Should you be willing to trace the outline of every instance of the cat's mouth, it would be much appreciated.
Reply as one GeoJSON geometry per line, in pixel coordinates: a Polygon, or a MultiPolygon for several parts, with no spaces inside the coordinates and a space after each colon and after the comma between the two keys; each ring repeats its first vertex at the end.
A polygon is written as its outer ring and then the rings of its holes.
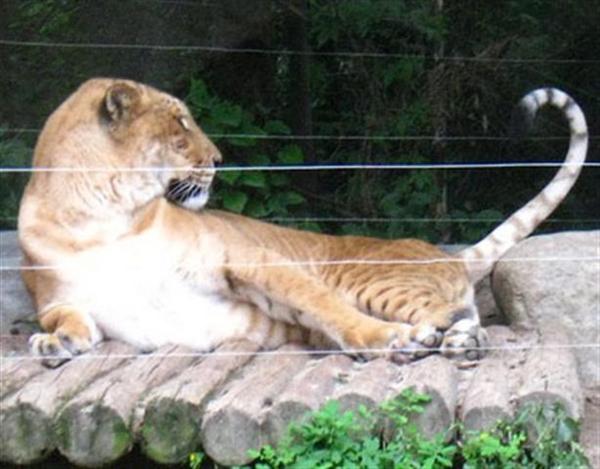
{"type": "Polygon", "coordinates": [[[165,195],[167,199],[187,209],[194,210],[200,210],[205,206],[209,199],[209,188],[190,179],[172,179],[169,183],[166,190],[165,195]]]}

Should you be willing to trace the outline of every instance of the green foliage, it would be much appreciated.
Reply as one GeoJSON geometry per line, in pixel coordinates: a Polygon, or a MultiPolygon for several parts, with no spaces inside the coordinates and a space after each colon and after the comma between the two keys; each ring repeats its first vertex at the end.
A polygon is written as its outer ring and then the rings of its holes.
{"type": "MultiPolygon", "coordinates": [[[[276,448],[268,445],[249,453],[254,459],[252,467],[259,469],[327,469],[331,468],[354,469],[434,469],[443,468],[486,469],[536,469],[557,468],[568,469],[590,467],[577,441],[579,433],[578,423],[568,416],[559,403],[552,406],[534,405],[525,407],[512,422],[499,422],[489,431],[469,432],[458,442],[447,441],[443,434],[430,439],[424,438],[414,422],[414,417],[422,412],[431,399],[408,388],[394,399],[384,403],[373,411],[362,406],[355,412],[341,412],[337,401],[329,401],[320,410],[309,415],[300,423],[291,423],[287,435],[276,448]]],[[[197,469],[203,461],[203,453],[193,453],[190,457],[190,468],[197,469]]],[[[461,429],[458,424],[452,431],[461,429]]]]}
{"type": "Polygon", "coordinates": [[[424,407],[430,400],[427,396],[416,393],[409,389],[402,392],[397,398],[372,411],[361,405],[356,413],[348,411],[341,412],[337,401],[331,401],[302,424],[293,424],[286,439],[276,448],[266,446],[250,454],[256,459],[254,467],[262,469],[281,468],[305,469],[314,468],[344,468],[351,469],[374,468],[435,468],[452,467],[456,445],[446,443],[441,436],[432,440],[426,440],[420,434],[411,417],[423,411],[424,407]],[[387,440],[383,440],[378,436],[383,422],[394,429],[393,436],[387,440]]]}
{"type": "Polygon", "coordinates": [[[491,431],[468,435],[462,449],[465,469],[507,469],[530,468],[534,469],[555,468],[589,468],[589,464],[578,442],[580,424],[567,415],[562,405],[556,404],[552,406],[531,405],[524,408],[512,423],[500,422],[491,431]]]}
{"type": "MultiPolygon", "coordinates": [[[[481,129],[456,128],[453,121],[464,122],[463,109],[451,109],[450,92],[460,95],[462,84],[454,77],[454,81],[442,75],[453,65],[438,66],[425,58],[448,42],[453,30],[446,25],[451,24],[454,7],[436,12],[432,2],[381,0],[338,2],[311,0],[310,5],[311,19],[310,32],[317,51],[345,50],[359,43],[361,54],[320,58],[315,56],[311,65],[311,83],[316,83],[311,92],[314,101],[313,116],[315,134],[364,135],[382,137],[363,141],[321,142],[317,150],[317,159],[325,163],[448,163],[465,161],[465,152],[453,145],[446,145],[437,153],[429,140],[397,140],[392,137],[441,134],[479,134],[481,129]],[[397,54],[384,59],[368,56],[382,53],[397,54]]],[[[465,223],[457,225],[448,223],[457,209],[463,212],[460,218],[474,218],[482,208],[465,200],[447,197],[455,187],[464,187],[467,172],[450,172],[442,178],[436,171],[370,170],[321,175],[324,194],[331,202],[331,207],[320,205],[318,216],[326,216],[329,208],[334,216],[340,213],[352,214],[351,218],[388,218],[389,222],[351,222],[329,228],[345,234],[372,235],[388,238],[416,237],[435,242],[468,242],[478,240],[489,230],[486,224],[465,223]],[[445,223],[431,223],[436,218],[445,219],[445,223]]]]}
{"type": "Polygon", "coordinates": [[[200,452],[195,452],[190,454],[189,459],[189,468],[192,469],[200,469],[204,460],[204,454],[200,452]]]}
{"type": "MultiPolygon", "coordinates": [[[[16,173],[0,173],[0,229],[15,229],[19,204],[24,187],[28,178],[28,173],[18,172],[16,173]]],[[[15,138],[9,138],[0,128],[0,165],[5,168],[14,168],[29,167],[31,158],[31,150],[22,140],[15,138]]]]}
{"type": "Polygon", "coordinates": [[[441,15],[433,14],[431,7],[427,2],[420,2],[380,0],[355,0],[351,2],[332,2],[325,0],[310,0],[313,25],[311,31],[317,45],[322,46],[344,40],[349,41],[357,38],[368,39],[394,39],[399,29],[409,31],[422,40],[435,41],[442,39],[446,33],[445,18],[441,15]]]}
{"type": "Polygon", "coordinates": [[[503,221],[503,215],[499,210],[486,209],[476,212],[460,209],[453,209],[449,215],[449,220],[456,220],[452,227],[453,239],[469,241],[477,240],[482,237],[482,233],[486,234],[489,232],[503,221]]]}
{"type": "MultiPolygon", "coordinates": [[[[506,144],[484,138],[505,135],[511,108],[524,91],[541,85],[554,84],[573,94],[586,111],[592,136],[599,111],[592,86],[599,72],[595,57],[599,9],[583,9],[573,0],[546,2],[541,0],[489,2],[481,9],[481,1],[443,2],[412,0],[309,0],[302,15],[284,2],[269,2],[258,17],[245,22],[242,4],[207,8],[168,2],[85,2],[74,0],[24,0],[1,3],[0,26],[7,39],[73,43],[226,44],[269,49],[270,54],[163,50],[149,51],[150,59],[135,49],[3,46],[0,121],[14,128],[38,128],[51,111],[82,81],[92,76],[123,76],[145,81],[171,92],[187,95],[193,112],[208,133],[225,136],[214,138],[225,155],[225,165],[266,165],[360,163],[433,163],[515,161],[561,161],[565,147],[542,138],[565,131],[564,121],[541,114],[539,139],[518,151],[506,144]],[[307,76],[298,76],[300,56],[274,51],[299,48],[289,37],[292,21],[307,37],[307,76]],[[265,138],[292,134],[286,123],[314,135],[368,137],[364,139],[320,139],[294,146],[291,140],[265,138]],[[484,136],[478,141],[444,140],[444,136],[484,136]],[[429,139],[400,140],[396,137],[439,135],[436,145],[429,139]],[[300,115],[306,125],[299,125],[298,102],[308,103],[309,111],[300,115]],[[112,19],[98,31],[96,18],[103,15],[112,19]],[[533,64],[521,61],[529,58],[542,60],[533,64]],[[187,82],[190,75],[205,79],[187,82]],[[560,64],[546,59],[569,59],[560,64]],[[588,60],[584,68],[576,60],[588,60]]],[[[551,175],[539,170],[454,171],[321,171],[308,174],[283,172],[221,172],[212,204],[258,218],[300,217],[372,219],[380,220],[295,225],[331,232],[395,237],[412,236],[435,242],[466,243],[478,240],[495,225],[482,219],[502,217],[524,203],[551,175]]],[[[587,168],[555,218],[588,218],[581,224],[551,225],[553,229],[595,227],[597,186],[594,168],[587,168]]],[[[2,180],[15,188],[2,188],[4,211],[13,212],[20,189],[11,176],[2,180]]]]}
{"type": "Polygon", "coordinates": [[[218,185],[211,201],[215,205],[221,206],[230,211],[257,218],[272,217],[286,217],[306,208],[306,199],[293,186],[289,173],[273,171],[242,171],[234,169],[229,170],[225,167],[234,165],[255,167],[297,165],[304,163],[304,155],[298,145],[276,143],[260,138],[269,135],[288,135],[291,131],[282,121],[265,119],[212,94],[202,80],[192,79],[187,99],[190,110],[206,133],[210,135],[224,154],[225,170],[218,172],[218,185]]]}
{"type": "Polygon", "coordinates": [[[74,11],[78,8],[77,2],[61,0],[47,0],[43,1],[35,0],[21,0],[19,3],[19,14],[16,18],[12,18],[8,28],[15,30],[22,29],[24,22],[30,32],[44,36],[51,36],[70,27],[74,11]]]}

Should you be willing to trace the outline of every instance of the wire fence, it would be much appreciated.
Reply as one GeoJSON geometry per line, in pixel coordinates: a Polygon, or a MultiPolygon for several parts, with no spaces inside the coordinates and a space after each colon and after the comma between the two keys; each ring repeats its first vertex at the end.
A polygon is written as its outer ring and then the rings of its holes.
{"type": "MultiPolygon", "coordinates": [[[[315,356],[335,354],[347,354],[354,355],[371,354],[378,355],[402,353],[409,355],[421,352],[429,353],[449,351],[442,347],[424,347],[416,346],[414,347],[346,349],[308,349],[284,350],[232,351],[215,350],[206,352],[176,352],[162,353],[158,352],[142,353],[113,353],[109,354],[89,353],[72,356],[72,360],[121,359],[138,359],[200,357],[212,356],[221,357],[260,356],[315,356]]],[[[522,344],[495,346],[488,346],[468,347],[468,351],[494,352],[492,351],[514,352],[534,350],[596,349],[600,349],[600,343],[581,343],[579,344],[522,344]]],[[[27,355],[4,356],[0,355],[0,361],[12,362],[45,360],[54,357],[49,356],[27,355]]]]}
{"type": "MultiPolygon", "coordinates": [[[[241,48],[204,45],[174,45],[152,44],[101,43],[62,42],[40,41],[29,41],[6,39],[0,39],[0,45],[18,47],[60,48],[71,49],[111,49],[134,50],[173,51],[196,51],[216,53],[243,54],[253,54],[287,56],[337,57],[342,58],[409,59],[433,59],[434,55],[379,52],[325,51],[306,51],[283,49],[251,48],[241,48]]],[[[435,61],[460,62],[499,63],[516,65],[521,64],[538,64],[542,63],[553,64],[600,64],[600,60],[592,59],[563,59],[541,58],[502,58],[479,56],[451,56],[435,55],[435,61]]]]}
{"type": "MultiPolygon", "coordinates": [[[[222,47],[210,45],[178,44],[174,45],[90,42],[86,43],[18,40],[3,38],[0,42],[0,47],[20,47],[50,49],[82,49],[181,52],[205,52],[209,53],[347,58],[431,60],[434,54],[415,54],[361,51],[304,51],[284,49],[222,47]]],[[[518,168],[555,168],[565,165],[560,162],[504,162],[496,163],[406,164],[335,164],[313,165],[249,166],[223,166],[212,169],[217,172],[238,171],[279,171],[402,170],[454,170],[518,168]]],[[[353,141],[384,141],[491,142],[508,141],[509,137],[480,135],[466,136],[410,135],[401,136],[385,135],[279,135],[218,133],[208,135],[215,139],[225,138],[292,141],[314,140],[353,141]]],[[[360,354],[365,353],[388,353],[443,352],[442,347],[410,347],[395,349],[327,350],[266,350],[255,352],[241,352],[219,351],[186,353],[114,354],[107,355],[93,354],[79,355],[75,359],[163,357],[265,355],[269,356],[305,354],[318,355],[334,353],[360,354]]],[[[600,60],[592,59],[520,58],[451,55],[447,56],[436,55],[434,59],[438,62],[471,63],[487,63],[511,66],[547,64],[582,66],[600,64],[600,60]]],[[[319,260],[254,263],[248,264],[221,264],[220,266],[235,265],[268,267],[291,266],[430,264],[444,262],[464,262],[458,259],[441,258],[420,260],[392,259],[381,260],[363,259],[319,260]]],[[[274,221],[363,222],[386,223],[391,221],[445,223],[480,223],[500,220],[494,219],[479,220],[456,218],[416,218],[282,217],[270,219],[274,221]]],[[[70,172],[147,172],[170,171],[174,168],[60,168],[0,167],[0,174],[43,172],[53,173],[70,172]]],[[[578,344],[533,344],[469,347],[469,350],[494,351],[516,351],[534,349],[599,349],[600,343],[582,343],[578,344]]],[[[600,248],[597,256],[561,257],[529,257],[506,259],[502,262],[600,262],[600,248]]],[[[9,266],[4,262],[15,263],[16,258],[2,258],[0,271],[37,270],[50,270],[63,268],[59,265],[35,266],[9,266]]],[[[38,134],[42,129],[30,127],[1,129],[1,134],[38,134]]],[[[0,356],[1,361],[39,360],[45,358],[34,356],[0,356]]],[[[598,223],[599,219],[555,219],[548,222],[598,223]]],[[[196,3],[183,0],[161,0],[164,4],[200,6],[196,3]]],[[[536,141],[551,141],[568,140],[566,136],[531,137],[536,141]]],[[[588,161],[582,165],[589,168],[596,168],[600,166],[598,162],[588,161]]],[[[600,135],[591,135],[590,140],[597,140],[600,135]]],[[[600,302],[598,316],[600,322],[600,302]]],[[[200,168],[193,170],[204,171],[200,168]]]]}
{"type": "MultiPolygon", "coordinates": [[[[463,218],[459,217],[455,218],[401,217],[321,217],[304,216],[302,217],[261,217],[260,220],[276,223],[286,223],[290,224],[299,223],[309,223],[313,222],[318,223],[383,223],[436,223],[449,224],[453,223],[470,224],[480,224],[499,223],[505,220],[504,218],[463,218]]],[[[600,218],[552,218],[544,221],[543,224],[593,224],[600,223],[600,218]]],[[[0,217],[0,221],[15,221],[19,218],[14,216],[12,217],[0,217]]]]}
{"type": "Polygon", "coordinates": [[[91,173],[95,172],[102,173],[166,173],[176,171],[186,170],[192,173],[202,173],[208,170],[216,172],[244,172],[267,171],[279,172],[292,171],[329,171],[352,170],[447,170],[480,169],[533,168],[583,167],[600,167],[600,162],[585,162],[581,163],[573,162],[504,162],[500,163],[448,163],[422,164],[418,163],[400,164],[317,164],[253,166],[249,165],[241,166],[197,166],[189,168],[163,166],[159,167],[40,167],[0,167],[0,173],[91,173]]]}
{"type": "MultiPolygon", "coordinates": [[[[224,138],[231,139],[276,140],[292,141],[296,140],[301,141],[309,140],[358,141],[406,141],[410,142],[419,141],[433,141],[437,143],[483,141],[494,142],[511,141],[512,137],[504,136],[471,135],[463,136],[415,135],[305,135],[286,135],[238,133],[207,133],[208,137],[216,139],[224,138]]],[[[0,135],[4,133],[11,134],[37,134],[41,132],[42,128],[4,128],[0,127],[0,135]]],[[[568,135],[545,136],[533,136],[526,138],[531,141],[568,141],[568,135]]],[[[600,135],[590,135],[587,139],[594,140],[600,138],[600,135]]]]}
{"type": "MultiPolygon", "coordinates": [[[[335,266],[355,266],[359,265],[376,266],[420,265],[453,264],[464,264],[463,259],[448,256],[444,257],[420,259],[363,259],[359,258],[331,259],[286,260],[276,261],[254,262],[221,262],[217,263],[205,262],[202,266],[208,273],[211,269],[230,268],[259,267],[264,268],[275,267],[312,267],[335,266]]],[[[575,262],[600,261],[600,254],[593,256],[538,256],[505,258],[501,262],[512,263],[543,262],[575,262]]],[[[50,271],[66,269],[77,266],[77,261],[48,265],[15,265],[11,266],[5,265],[0,265],[0,271],[50,271]]],[[[475,262],[484,262],[495,261],[497,258],[477,258],[475,262]]],[[[5,258],[1,260],[15,262],[16,258],[5,258]]]]}

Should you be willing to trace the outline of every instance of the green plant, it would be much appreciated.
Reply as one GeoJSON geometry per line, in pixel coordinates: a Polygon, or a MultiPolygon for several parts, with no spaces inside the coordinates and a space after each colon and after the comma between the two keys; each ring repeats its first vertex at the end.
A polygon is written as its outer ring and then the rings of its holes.
{"type": "Polygon", "coordinates": [[[306,423],[292,425],[288,435],[277,448],[266,446],[250,454],[256,459],[254,467],[262,469],[275,468],[292,468],[296,469],[311,468],[373,468],[432,468],[451,467],[456,445],[445,443],[442,437],[431,440],[424,439],[411,419],[412,416],[423,411],[424,406],[431,400],[426,396],[407,389],[393,400],[372,411],[361,405],[356,413],[348,411],[341,413],[337,401],[330,401],[319,411],[314,413],[306,423]],[[384,439],[378,435],[385,420],[394,430],[390,439],[384,439]]]}
{"type": "Polygon", "coordinates": [[[560,404],[556,403],[552,406],[534,405],[526,406],[512,422],[499,422],[492,430],[468,435],[462,447],[462,455],[465,469],[505,469],[530,468],[534,469],[555,468],[584,468],[590,466],[578,442],[579,424],[568,415],[560,404]]]}
{"type": "Polygon", "coordinates": [[[470,438],[466,442],[462,449],[462,454],[465,461],[463,467],[467,469],[488,468],[496,467],[506,469],[521,467],[519,460],[521,455],[523,442],[526,440],[526,435],[519,431],[515,432],[512,426],[500,423],[496,429],[490,432],[485,431],[475,434],[470,438]]]}
{"type": "MultiPolygon", "coordinates": [[[[219,146],[225,157],[226,163],[230,165],[249,166],[295,165],[304,163],[304,156],[298,145],[275,143],[261,138],[268,135],[288,135],[291,131],[282,121],[261,119],[238,105],[231,103],[212,94],[202,80],[192,79],[188,95],[186,100],[192,113],[203,128],[219,146]]],[[[227,170],[226,166],[218,174],[218,184],[212,200],[213,204],[222,205],[225,209],[257,218],[272,217],[287,217],[294,211],[300,211],[306,207],[306,200],[299,192],[293,189],[291,179],[287,173],[276,171],[253,171],[227,170]]]]}
{"type": "MultiPolygon", "coordinates": [[[[578,442],[579,426],[558,403],[552,406],[534,405],[527,406],[510,422],[499,422],[491,429],[478,432],[466,432],[456,441],[449,441],[442,433],[429,440],[423,436],[414,422],[414,416],[422,412],[431,399],[408,388],[398,396],[373,410],[360,406],[356,412],[342,412],[337,401],[329,401],[318,411],[308,416],[303,423],[291,423],[287,434],[277,447],[265,446],[249,453],[255,459],[252,467],[259,469],[323,469],[334,468],[357,469],[423,469],[445,468],[482,469],[507,469],[588,468],[589,464],[578,442]]],[[[199,468],[204,459],[203,453],[193,453],[189,459],[191,469],[199,468]]],[[[460,436],[462,428],[458,424],[449,430],[460,436]]]]}
{"type": "Polygon", "coordinates": [[[189,455],[189,468],[192,469],[200,469],[204,460],[204,454],[201,452],[194,452],[189,455]]]}
{"type": "MultiPolygon", "coordinates": [[[[16,225],[19,203],[24,187],[28,178],[28,172],[19,171],[14,173],[9,172],[0,174],[0,229],[14,229],[16,225]]],[[[25,142],[17,138],[8,138],[0,128],[0,159],[3,168],[26,168],[30,166],[31,154],[32,152],[25,142]]]]}

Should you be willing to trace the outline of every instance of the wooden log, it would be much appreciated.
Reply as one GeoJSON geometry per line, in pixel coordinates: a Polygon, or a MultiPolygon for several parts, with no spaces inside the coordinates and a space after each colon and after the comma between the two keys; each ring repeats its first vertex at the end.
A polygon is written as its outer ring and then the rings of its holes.
{"type": "Polygon", "coordinates": [[[20,334],[16,335],[1,335],[4,329],[0,329],[0,400],[19,389],[34,376],[46,370],[39,359],[30,355],[29,354],[27,342],[29,337],[20,334]]]}
{"type": "Polygon", "coordinates": [[[356,411],[362,404],[368,409],[374,409],[386,399],[391,390],[392,384],[402,380],[402,368],[386,359],[380,358],[361,365],[357,365],[358,368],[347,383],[339,387],[331,398],[338,401],[342,412],[347,410],[356,411]]]}
{"type": "MultiPolygon", "coordinates": [[[[457,402],[457,390],[458,380],[456,367],[450,360],[438,355],[433,355],[411,364],[407,367],[405,378],[396,385],[394,393],[397,397],[404,389],[410,388],[419,393],[427,394],[432,400],[425,407],[423,413],[415,415],[413,420],[422,433],[427,438],[432,438],[438,434],[446,432],[450,427],[454,420],[457,402]]],[[[449,438],[452,436],[449,432],[445,437],[449,438]]]]}
{"type": "Polygon", "coordinates": [[[0,329],[0,357],[4,358],[8,357],[29,356],[28,337],[27,335],[16,333],[8,333],[8,327],[0,329]]]}
{"type": "Polygon", "coordinates": [[[544,405],[551,405],[555,403],[561,403],[570,416],[576,419],[583,418],[583,392],[577,370],[577,362],[573,351],[568,348],[569,342],[564,332],[560,330],[560,326],[549,324],[542,331],[542,341],[539,346],[528,351],[526,360],[520,371],[522,384],[517,393],[517,408],[520,409],[531,403],[538,403],[544,405]]]}
{"type": "Polygon", "coordinates": [[[131,449],[134,439],[130,426],[135,406],[145,392],[181,372],[198,359],[196,355],[188,348],[169,345],[159,348],[154,354],[140,355],[130,363],[98,380],[67,403],[61,411],[56,421],[57,444],[60,452],[71,462],[79,466],[92,467],[110,464],[118,459],[131,449]]]}
{"type": "Polygon", "coordinates": [[[462,420],[466,430],[471,431],[478,431],[492,428],[500,420],[508,420],[512,415],[512,407],[510,403],[510,392],[507,378],[509,371],[503,360],[496,358],[486,358],[479,365],[475,371],[465,396],[462,407],[462,420]]]}
{"type": "Polygon", "coordinates": [[[0,270],[0,330],[2,334],[6,334],[15,320],[19,320],[31,316],[35,316],[35,308],[22,280],[20,270],[22,259],[22,254],[20,250],[17,233],[16,231],[0,231],[0,263],[4,269],[0,270]]]}
{"type": "Polygon", "coordinates": [[[248,455],[248,450],[257,449],[269,442],[267,433],[263,426],[265,414],[276,399],[289,383],[293,376],[303,369],[308,359],[307,354],[297,354],[304,349],[294,345],[287,345],[277,350],[282,354],[272,354],[259,356],[243,369],[243,376],[229,383],[217,397],[207,405],[201,429],[201,439],[204,450],[216,463],[224,465],[238,465],[247,464],[251,459],[248,455]]]}
{"type": "Polygon", "coordinates": [[[257,344],[247,341],[237,341],[225,344],[217,349],[214,355],[209,355],[199,363],[185,370],[179,375],[150,392],[143,402],[141,415],[137,416],[135,426],[139,426],[142,451],[150,458],[160,463],[171,464],[184,462],[189,455],[200,447],[200,433],[202,417],[207,400],[241,367],[251,360],[259,348],[257,344]]]}
{"type": "Polygon", "coordinates": [[[491,428],[499,420],[510,419],[513,414],[513,407],[511,402],[513,389],[517,380],[518,370],[525,361],[525,351],[520,349],[518,345],[523,345],[522,341],[529,340],[524,336],[520,341],[515,332],[508,327],[496,325],[487,328],[490,350],[478,364],[476,368],[468,371],[472,372],[461,402],[460,416],[466,430],[477,431],[491,428]]]}
{"type": "Polygon", "coordinates": [[[303,371],[294,376],[289,385],[276,399],[273,405],[268,412],[265,421],[265,427],[268,433],[270,441],[277,443],[286,433],[291,422],[301,422],[306,415],[319,409],[332,394],[339,384],[347,382],[352,371],[354,361],[346,355],[335,354],[310,362],[303,371]]]}
{"type": "Polygon", "coordinates": [[[12,393],[20,389],[35,376],[47,370],[40,361],[34,357],[0,357],[0,401],[12,393]]]}
{"type": "Polygon", "coordinates": [[[60,407],[79,390],[104,374],[122,365],[128,359],[124,356],[133,352],[132,347],[116,342],[105,342],[88,353],[72,360],[57,369],[45,371],[32,377],[20,390],[14,392],[0,402],[0,460],[17,464],[28,464],[41,460],[56,447],[56,439],[52,423],[60,407]]]}

